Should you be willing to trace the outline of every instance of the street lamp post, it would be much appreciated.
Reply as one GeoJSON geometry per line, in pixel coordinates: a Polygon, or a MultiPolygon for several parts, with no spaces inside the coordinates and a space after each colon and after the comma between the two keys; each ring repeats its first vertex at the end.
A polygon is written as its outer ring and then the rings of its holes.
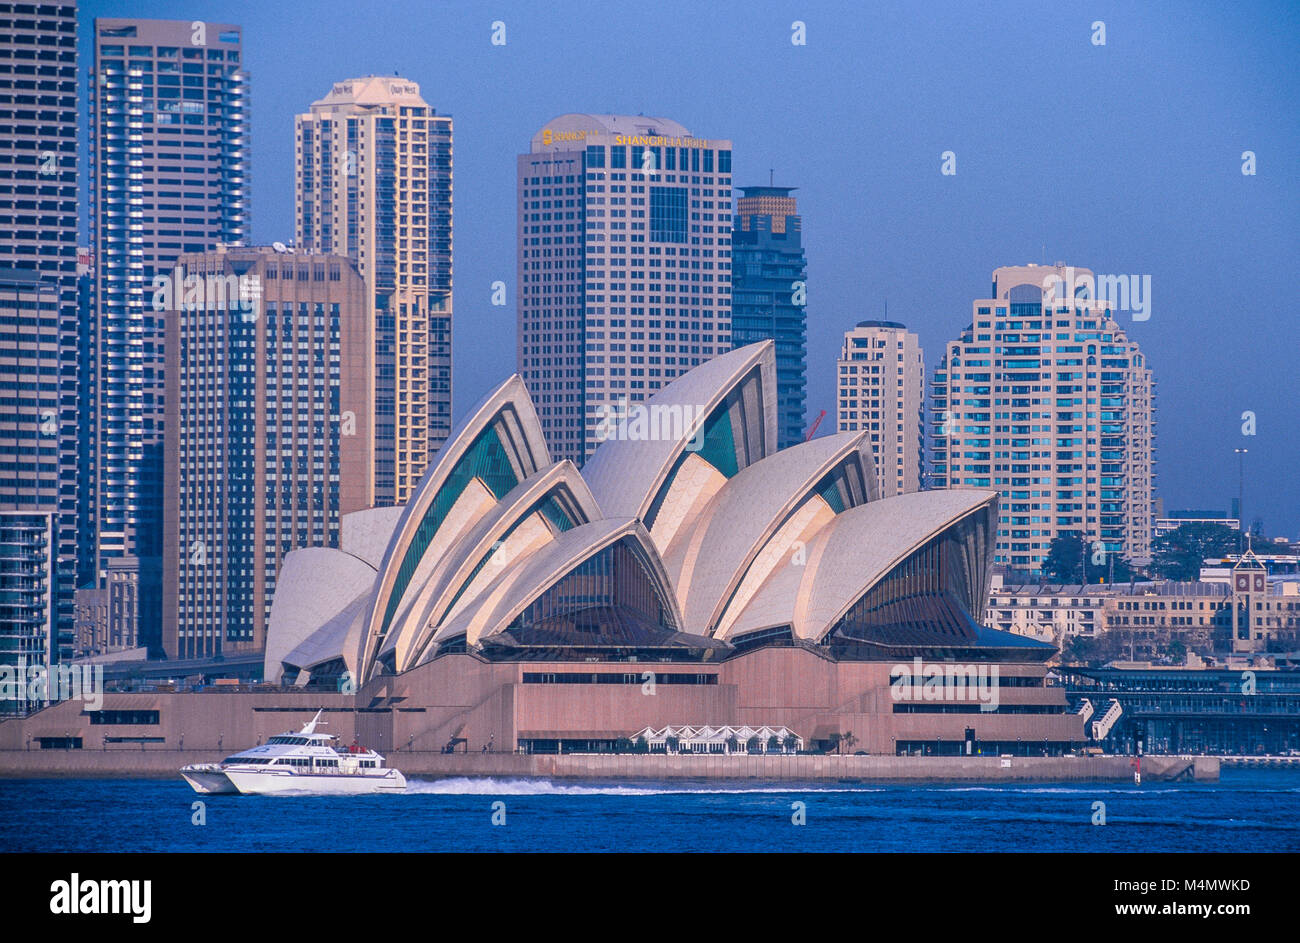
{"type": "Polygon", "coordinates": [[[1240,530],[1243,536],[1248,532],[1246,517],[1244,510],[1244,458],[1248,451],[1245,447],[1234,449],[1234,453],[1238,455],[1239,461],[1239,489],[1238,512],[1240,530]]]}

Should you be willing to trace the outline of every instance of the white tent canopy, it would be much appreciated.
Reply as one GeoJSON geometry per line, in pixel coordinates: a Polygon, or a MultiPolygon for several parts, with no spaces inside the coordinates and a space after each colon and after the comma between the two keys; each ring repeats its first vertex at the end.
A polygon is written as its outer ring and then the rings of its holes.
{"type": "Polygon", "coordinates": [[[676,738],[678,753],[728,753],[733,752],[728,742],[734,738],[736,752],[748,752],[747,743],[757,736],[759,752],[787,752],[791,740],[795,750],[803,748],[803,739],[785,726],[683,726],[666,726],[660,729],[647,727],[632,736],[632,740],[644,740],[651,749],[666,748],[669,737],[676,738]],[[768,744],[774,735],[781,745],[776,751],[769,751],[768,744]]]}

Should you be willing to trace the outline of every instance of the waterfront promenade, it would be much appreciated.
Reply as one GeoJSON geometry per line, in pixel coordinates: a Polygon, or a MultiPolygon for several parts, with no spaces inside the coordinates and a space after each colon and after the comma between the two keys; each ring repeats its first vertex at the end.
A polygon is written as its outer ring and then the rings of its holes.
{"type": "MultiPolygon", "coordinates": [[[[387,754],[388,761],[410,778],[497,777],[586,780],[703,781],[756,780],[767,782],[901,782],[1124,781],[1133,779],[1133,756],[997,757],[927,757],[923,756],[578,754],[557,755],[397,751],[387,754]]],[[[176,776],[181,765],[219,761],[225,756],[211,750],[119,749],[104,750],[0,750],[0,778],[59,778],[64,777],[165,778],[176,776]]],[[[1219,778],[1220,760],[1216,757],[1143,756],[1142,780],[1156,781],[1183,778],[1209,782],[1219,778]]]]}

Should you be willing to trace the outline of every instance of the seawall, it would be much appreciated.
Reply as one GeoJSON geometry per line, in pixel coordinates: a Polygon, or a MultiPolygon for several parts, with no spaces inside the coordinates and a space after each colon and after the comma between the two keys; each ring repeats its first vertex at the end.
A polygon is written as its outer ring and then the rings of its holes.
{"type": "MultiPolygon", "coordinates": [[[[798,755],[592,755],[450,754],[401,751],[389,754],[389,762],[410,778],[491,777],[595,780],[698,781],[757,780],[769,782],[900,782],[1131,781],[1134,773],[1132,756],[1028,757],[942,757],[798,755]]],[[[107,751],[81,750],[0,750],[0,778],[179,778],[178,769],[185,764],[221,761],[222,753],[198,751],[112,749],[107,751]]],[[[1143,756],[1141,763],[1143,781],[1182,779],[1213,781],[1219,779],[1220,761],[1217,757],[1143,756]]]]}

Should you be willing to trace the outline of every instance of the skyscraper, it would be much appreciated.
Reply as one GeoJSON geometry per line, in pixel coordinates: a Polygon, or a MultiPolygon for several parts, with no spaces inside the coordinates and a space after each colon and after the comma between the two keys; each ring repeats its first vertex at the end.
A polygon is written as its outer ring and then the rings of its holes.
{"type": "Polygon", "coordinates": [[[371,330],[362,281],[351,261],[336,255],[288,253],[257,246],[181,255],[173,279],[184,289],[169,299],[166,377],[163,649],[170,658],[207,658],[231,651],[261,650],[280,563],[288,551],[309,546],[338,547],[342,514],[366,507],[374,468],[369,420],[371,330]]]}
{"type": "Polygon", "coordinates": [[[1054,537],[1072,532],[1141,564],[1149,559],[1154,487],[1154,439],[1153,378],[1144,356],[1117,321],[1109,303],[1056,290],[1070,272],[1091,280],[1090,270],[1031,265],[995,269],[991,297],[974,301],[972,322],[948,348],[932,379],[933,485],[939,488],[994,488],[1002,492],[994,562],[1024,570],[1039,571],[1054,537]]]}
{"type": "Polygon", "coordinates": [[[775,340],[778,393],[778,448],[785,448],[803,441],[807,362],[806,261],[801,242],[801,221],[791,187],[742,187],[732,233],[733,270],[731,338],[733,347],[741,347],[767,339],[775,340]]]}
{"type": "Polygon", "coordinates": [[[690,368],[731,349],[731,141],[696,137],[674,120],[641,116],[566,114],[549,122],[533,136],[529,152],[518,156],[518,370],[533,397],[552,456],[584,462],[629,404],[640,402],[690,368]]]}
{"type": "MultiPolygon", "coordinates": [[[[72,631],[73,588],[75,536],[67,526],[74,522],[61,509],[61,421],[58,408],[60,365],[60,293],[56,279],[44,280],[36,270],[4,268],[0,270],[0,387],[6,391],[6,407],[0,420],[0,614],[0,668],[19,670],[19,680],[27,681],[26,666],[48,666],[58,660],[64,636],[72,631]]],[[[44,701],[29,701],[23,686],[0,693],[0,714],[24,712],[44,706],[44,701]]]]}
{"type": "MultiPolygon", "coordinates": [[[[0,386],[4,391],[0,420],[0,573],[5,592],[0,604],[0,665],[14,666],[20,654],[29,666],[71,657],[74,642],[73,599],[76,570],[76,456],[79,413],[77,361],[77,189],[76,4],[66,3],[0,3],[0,171],[0,386]]],[[[0,702],[0,712],[29,709],[40,704],[0,702]]]]}
{"type": "Polygon", "coordinates": [[[917,335],[898,322],[867,320],[846,332],[837,364],[837,432],[867,430],[876,458],[881,497],[921,490],[924,441],[924,359],[917,335]]]}
{"type": "Polygon", "coordinates": [[[90,512],[96,534],[96,576],[101,585],[107,581],[110,560],[123,558],[138,570],[140,629],[136,643],[158,650],[161,628],[162,468],[165,311],[154,307],[158,277],[167,278],[178,255],[244,241],[248,232],[248,78],[242,67],[240,27],[228,24],[137,19],[95,19],[93,72],[90,81],[90,228],[94,267],[92,296],[95,400],[89,435],[95,479],[90,512]]]}
{"type": "Polygon", "coordinates": [[[367,76],[336,83],[326,96],[296,118],[296,240],[303,250],[344,255],[355,262],[365,283],[375,325],[373,421],[375,472],[372,505],[403,504],[451,430],[452,252],[452,119],[438,113],[422,99],[417,83],[398,77],[367,76]]]}

